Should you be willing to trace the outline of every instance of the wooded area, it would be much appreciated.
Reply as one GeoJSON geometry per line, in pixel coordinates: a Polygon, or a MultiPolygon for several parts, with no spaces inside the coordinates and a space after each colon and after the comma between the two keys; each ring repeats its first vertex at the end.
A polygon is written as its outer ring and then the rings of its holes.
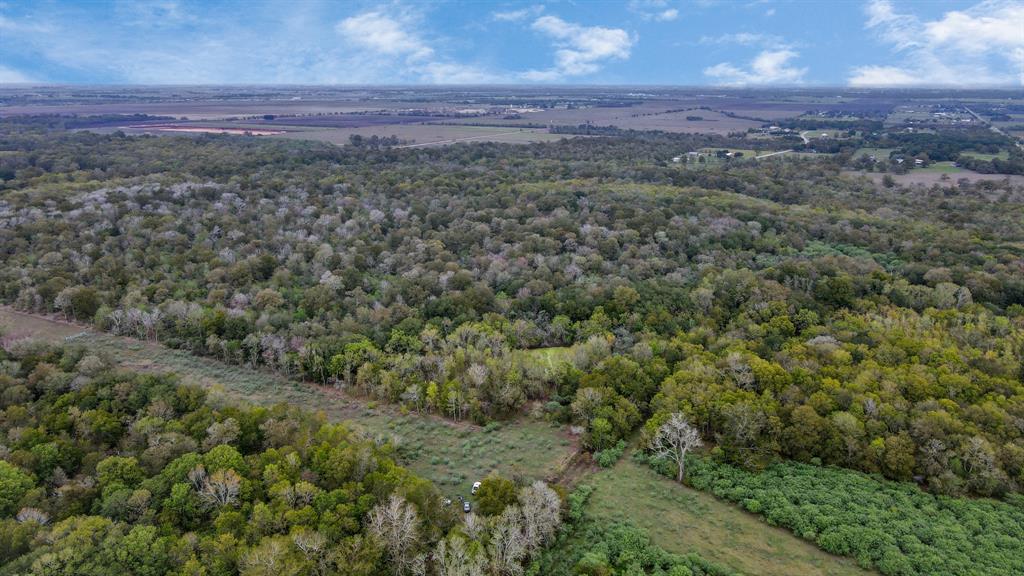
{"type": "MultiPolygon", "coordinates": [[[[888,574],[928,574],[938,556],[1011,574],[1018,550],[1002,540],[1020,536],[1019,498],[1024,472],[1024,189],[993,181],[921,188],[885,188],[842,174],[842,158],[783,158],[686,171],[670,160],[686,151],[731,145],[724,137],[636,132],[516,146],[490,143],[405,149],[221,136],[162,137],[72,132],[52,117],[0,121],[0,204],[0,300],[26,312],[49,314],[239,365],[259,367],[405,410],[479,424],[517,418],[525,412],[575,428],[603,465],[614,465],[629,440],[646,447],[671,415],[679,414],[699,431],[710,463],[688,467],[691,484],[732,500],[836,554],[854,556],[888,574]],[[765,501],[762,482],[843,467],[918,486],[971,515],[993,506],[1013,529],[989,529],[993,548],[935,537],[919,554],[878,526],[878,538],[849,540],[836,521],[804,518],[791,508],[812,493],[765,501]],[[1008,503],[977,504],[936,495],[1005,498],[1008,503]]],[[[460,523],[433,487],[395,465],[389,449],[298,411],[209,406],[200,392],[163,378],[109,372],[98,358],[8,342],[3,355],[3,513],[28,520],[4,519],[5,573],[166,573],[367,573],[455,573],[438,567],[450,561],[498,574],[515,573],[555,538],[562,500],[546,485],[513,485],[479,524],[460,523]],[[49,530],[46,544],[31,544],[40,530],[49,530]]],[[[643,573],[727,573],[699,559],[662,558],[625,526],[561,536],[606,543],[603,563],[626,570],[613,541],[626,541],[652,559],[643,573]]],[[[597,560],[573,555],[573,567],[597,560]]]]}

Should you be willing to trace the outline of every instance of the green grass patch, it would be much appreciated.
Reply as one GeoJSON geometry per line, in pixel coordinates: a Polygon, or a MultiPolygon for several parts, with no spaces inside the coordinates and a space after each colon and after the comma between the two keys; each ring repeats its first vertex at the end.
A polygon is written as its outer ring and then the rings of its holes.
{"type": "Polygon", "coordinates": [[[548,347],[517,351],[517,353],[522,354],[525,360],[535,362],[544,366],[549,372],[553,370],[563,363],[571,363],[572,355],[572,348],[566,346],[562,347],[548,347]]]}
{"type": "Polygon", "coordinates": [[[914,168],[914,170],[926,173],[946,173],[950,174],[964,172],[962,168],[955,166],[953,162],[936,162],[927,166],[919,168],[914,168]]]}
{"type": "MultiPolygon", "coordinates": [[[[693,487],[740,505],[752,512],[762,515],[768,523],[786,528],[830,552],[856,558],[860,565],[876,568],[884,574],[895,576],[942,574],[960,574],[970,576],[1006,576],[1024,574],[1024,507],[1019,496],[1014,496],[1014,503],[983,499],[950,498],[926,493],[913,484],[888,481],[846,469],[816,466],[789,461],[776,463],[759,473],[750,472],[706,458],[693,458],[688,461],[688,481],[693,487]]],[[[674,469],[667,463],[655,462],[662,473],[671,474],[674,469]]]]}
{"type": "Polygon", "coordinates": [[[1002,150],[996,154],[985,153],[973,151],[964,151],[959,153],[961,157],[971,158],[980,160],[989,161],[996,159],[1005,160],[1009,160],[1009,152],[1005,150],[1002,150]]]}
{"type": "Polygon", "coordinates": [[[855,158],[874,156],[878,160],[887,160],[892,152],[896,151],[896,148],[884,148],[862,147],[855,152],[853,156],[855,158]]]}
{"type": "Polygon", "coordinates": [[[596,488],[587,507],[587,514],[604,523],[621,522],[634,525],[649,533],[654,543],[670,552],[681,554],[694,552],[711,561],[745,573],[769,576],[848,576],[869,574],[852,560],[831,555],[804,541],[787,531],[770,526],[754,515],[704,492],[694,490],[664,478],[627,455],[613,468],[599,472],[586,481],[596,488]]]}

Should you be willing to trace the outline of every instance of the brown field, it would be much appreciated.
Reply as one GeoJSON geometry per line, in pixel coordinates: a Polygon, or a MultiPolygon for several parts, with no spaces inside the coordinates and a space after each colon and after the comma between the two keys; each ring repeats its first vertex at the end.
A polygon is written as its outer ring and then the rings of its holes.
{"type": "Polygon", "coordinates": [[[40,103],[0,106],[0,117],[31,114],[63,114],[84,116],[114,114],[147,114],[157,116],[170,116],[192,120],[222,120],[228,118],[269,115],[300,115],[369,112],[380,110],[402,110],[412,108],[437,109],[447,106],[444,102],[409,102],[352,99],[310,99],[292,100],[282,99],[224,100],[174,100],[151,102],[128,102],[49,104],[40,103]]]}
{"type": "Polygon", "coordinates": [[[379,103],[291,101],[265,101],[263,102],[170,102],[146,103],[77,104],[53,106],[39,104],[6,106],[0,109],[0,115],[4,116],[24,114],[52,114],[56,113],[86,115],[121,114],[145,114],[163,116],[183,117],[192,120],[218,120],[232,117],[271,114],[309,114],[343,112],[360,112],[376,110],[382,107],[379,103]]]}
{"type": "Polygon", "coordinates": [[[498,126],[548,125],[573,126],[589,123],[598,126],[615,126],[623,129],[646,130],[658,130],[683,133],[710,133],[725,134],[760,127],[762,122],[730,117],[715,111],[695,109],[678,112],[667,111],[694,107],[689,103],[672,101],[647,103],[629,107],[598,107],[574,109],[555,109],[520,114],[519,119],[506,119],[496,116],[475,118],[453,119],[450,123],[465,124],[492,124],[498,126]],[[701,116],[701,121],[688,121],[686,116],[701,116]]]}
{"type": "Polygon", "coordinates": [[[508,143],[523,143],[553,141],[563,139],[566,135],[550,134],[544,129],[508,127],[489,127],[431,124],[404,124],[330,129],[301,129],[285,133],[277,136],[283,138],[323,141],[338,144],[347,144],[351,135],[360,135],[367,137],[375,135],[382,137],[395,136],[413,146],[445,145],[461,142],[484,141],[508,143]]]}
{"type": "Polygon", "coordinates": [[[268,130],[266,125],[243,121],[225,126],[223,122],[199,121],[199,122],[177,125],[160,125],[106,126],[86,129],[98,133],[112,133],[118,131],[137,134],[193,134],[206,133],[265,136],[326,142],[341,145],[348,144],[351,135],[388,137],[395,136],[407,142],[404,146],[410,147],[446,145],[461,142],[474,142],[527,143],[553,141],[574,136],[551,134],[545,129],[528,128],[512,126],[473,126],[438,124],[384,124],[344,128],[326,128],[287,124],[273,125],[274,130],[268,130]]]}
{"type": "Polygon", "coordinates": [[[286,133],[284,130],[277,130],[255,129],[235,127],[211,127],[189,126],[159,125],[135,125],[125,127],[133,131],[150,132],[165,132],[198,133],[226,134],[259,136],[278,135],[286,133]]]}

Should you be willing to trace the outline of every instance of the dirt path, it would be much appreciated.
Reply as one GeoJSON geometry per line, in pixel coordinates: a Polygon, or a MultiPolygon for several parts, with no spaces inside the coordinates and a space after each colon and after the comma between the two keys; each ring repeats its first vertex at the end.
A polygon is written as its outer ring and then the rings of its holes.
{"type": "Polygon", "coordinates": [[[779,151],[766,154],[757,156],[755,156],[754,160],[767,158],[792,152],[794,151],[791,149],[786,149],[788,150],[779,151]]]}

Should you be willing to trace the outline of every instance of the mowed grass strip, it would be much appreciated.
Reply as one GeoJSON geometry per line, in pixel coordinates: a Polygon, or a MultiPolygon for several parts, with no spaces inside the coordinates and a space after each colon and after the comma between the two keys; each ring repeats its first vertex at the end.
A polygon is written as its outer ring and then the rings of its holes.
{"type": "Polygon", "coordinates": [[[91,331],[83,335],[84,327],[49,320],[0,307],[0,324],[8,334],[61,342],[71,335],[73,342],[107,356],[126,368],[144,372],[171,372],[177,374],[183,383],[198,385],[208,389],[214,402],[246,402],[265,406],[285,402],[314,411],[323,411],[331,421],[347,421],[373,435],[393,440],[399,451],[400,461],[418,474],[435,482],[444,493],[469,495],[471,485],[493,471],[507,477],[529,481],[551,477],[577,448],[575,440],[561,427],[526,416],[484,427],[450,421],[434,415],[402,413],[394,407],[361,400],[338,391],[288,379],[279,374],[226,363],[148,342],[91,331]]]}
{"type": "Polygon", "coordinates": [[[615,467],[600,472],[585,481],[596,489],[588,505],[588,513],[598,520],[628,522],[648,532],[655,543],[668,551],[681,554],[695,552],[712,561],[751,575],[776,576],[862,576],[875,573],[861,569],[853,560],[831,555],[785,530],[770,526],[755,516],[710,495],[676,483],[633,461],[627,453],[615,467]]]}

